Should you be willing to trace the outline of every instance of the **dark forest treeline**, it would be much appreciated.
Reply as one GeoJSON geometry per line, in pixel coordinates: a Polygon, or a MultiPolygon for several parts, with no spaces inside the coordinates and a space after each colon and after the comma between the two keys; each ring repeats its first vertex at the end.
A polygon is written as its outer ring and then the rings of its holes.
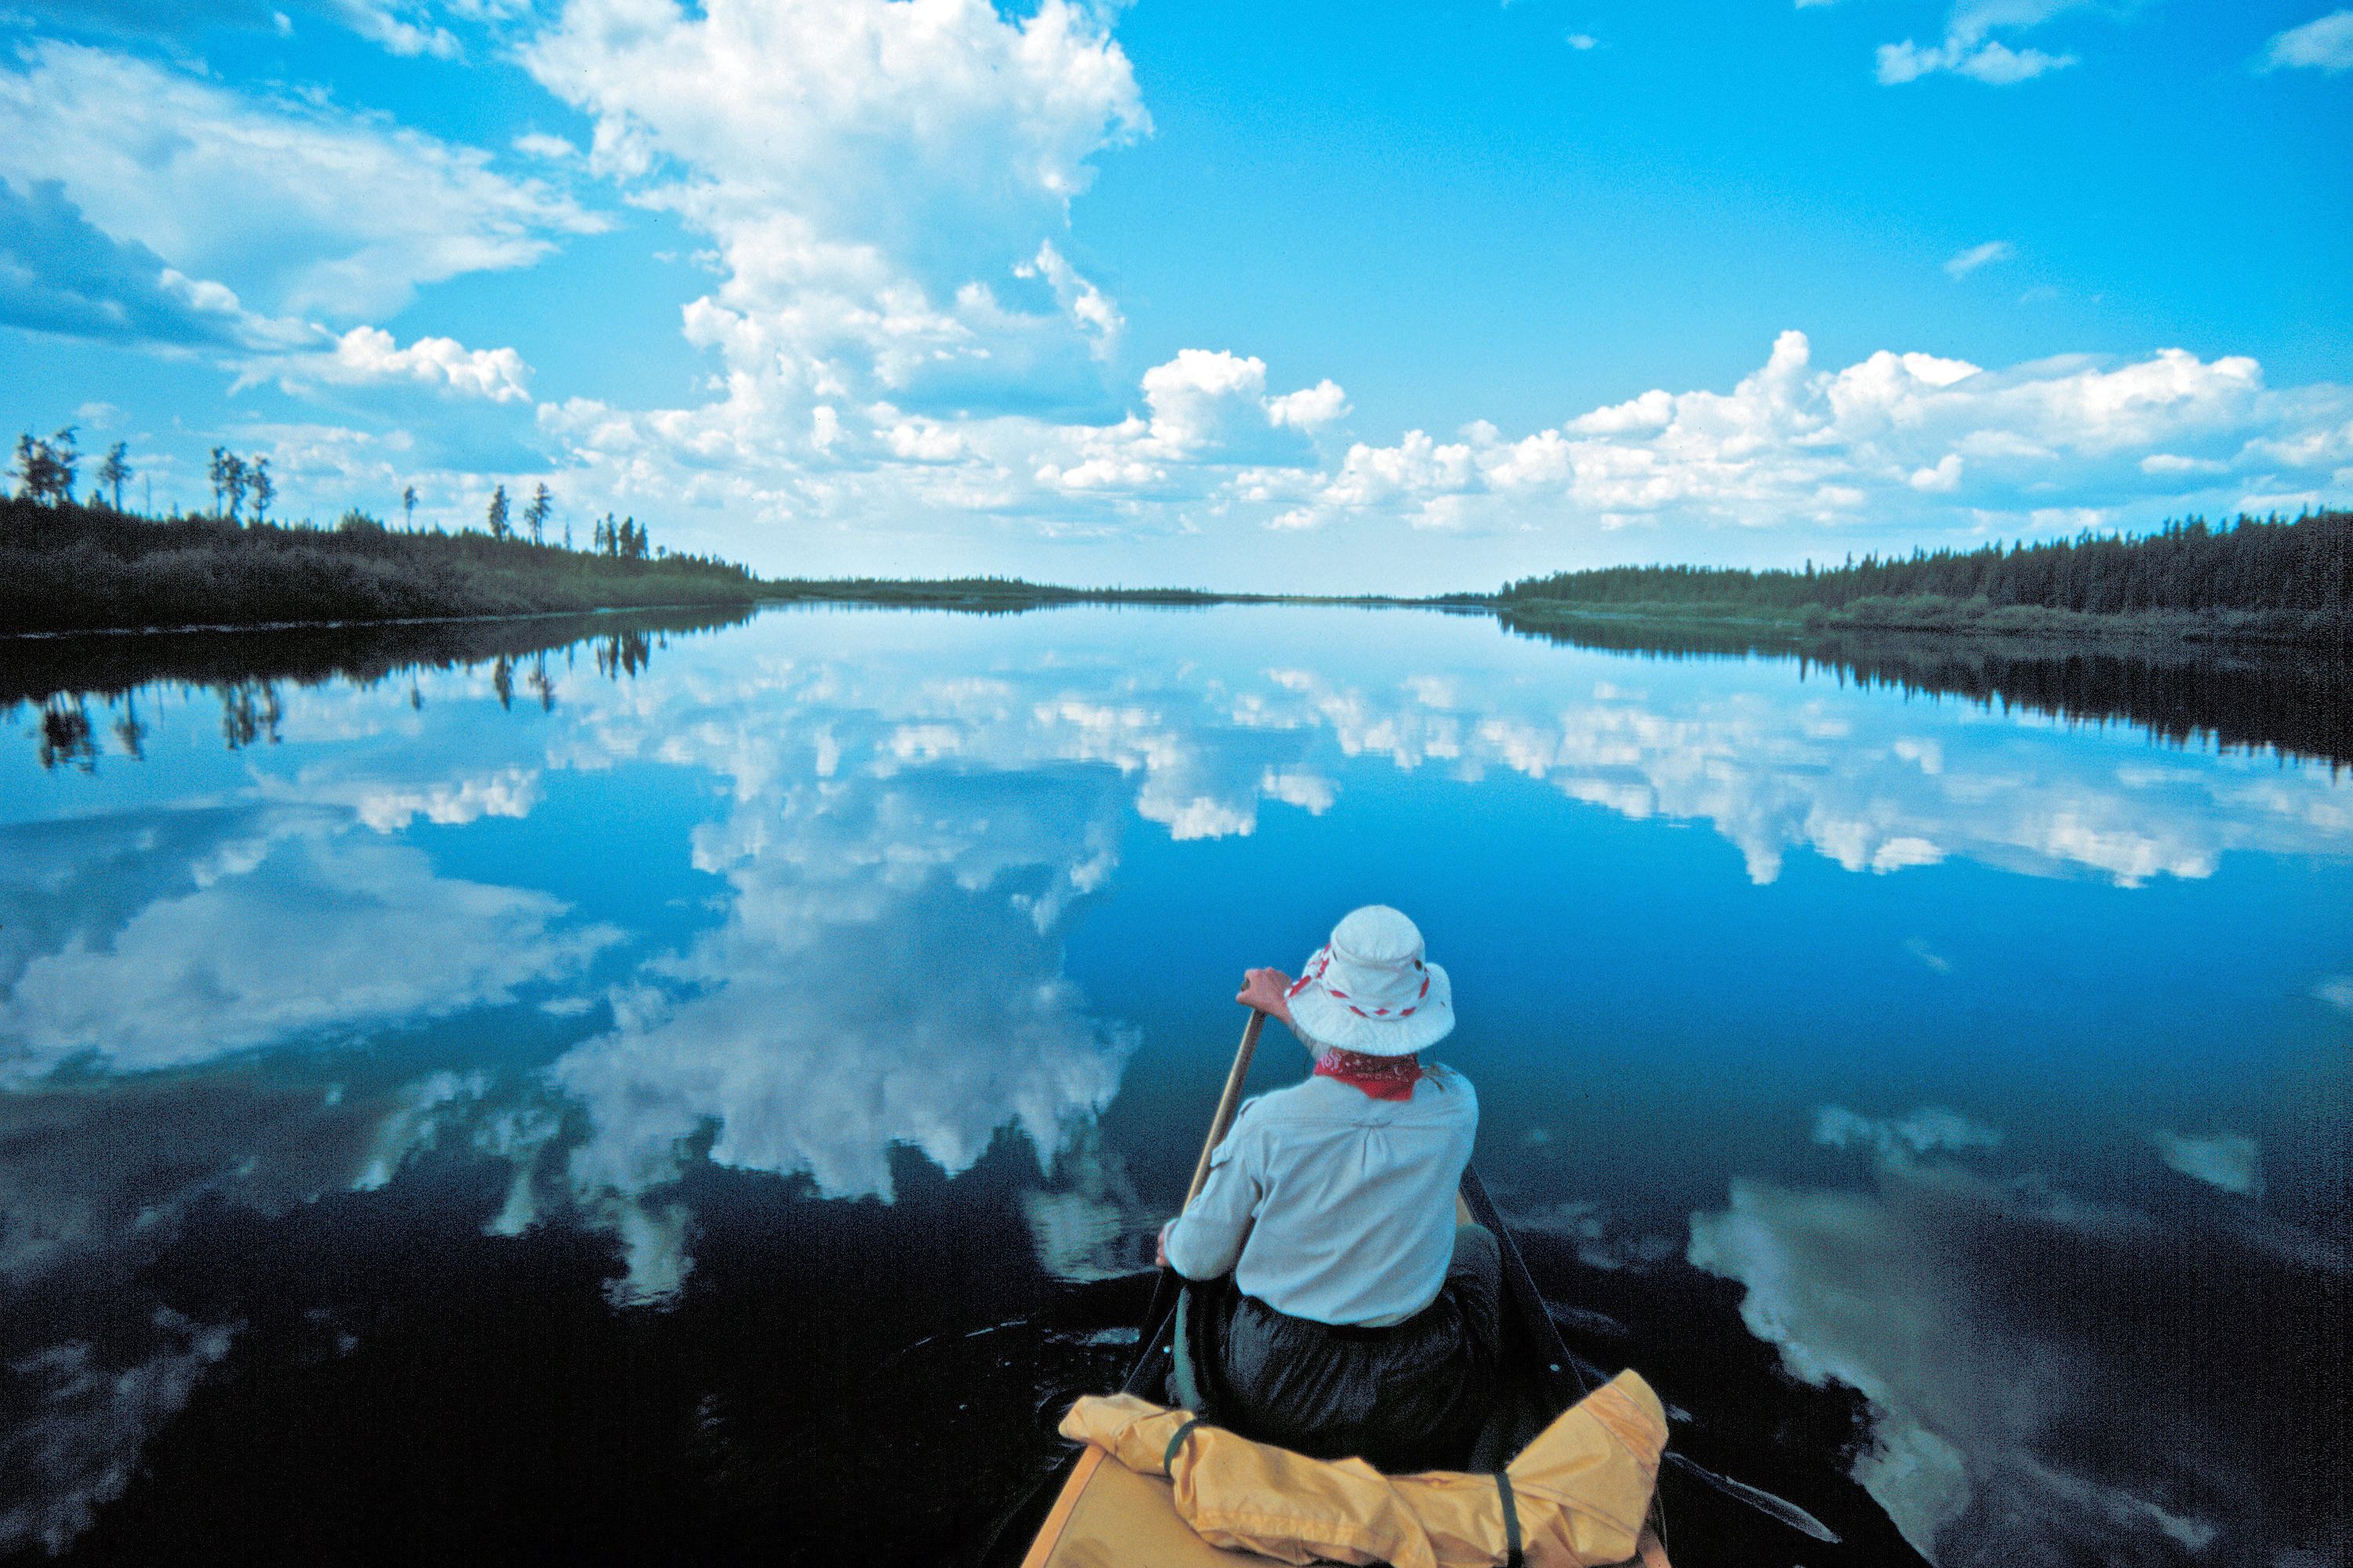
{"type": "Polygon", "coordinates": [[[1831,567],[1770,571],[1669,566],[1609,567],[1521,579],[1500,591],[1498,608],[1525,613],[1546,604],[1624,609],[1739,610],[1854,625],[1900,625],[1924,630],[1968,630],[1970,622],[1999,615],[1989,630],[2070,631],[2083,629],[2059,620],[2038,625],[2032,610],[2086,616],[2242,616],[2271,619],[2240,622],[2237,630],[2341,637],[2353,616],[2353,513],[2329,510],[2288,521],[2246,517],[2221,527],[2193,518],[2140,537],[2083,535],[2073,539],[1852,561],[1831,567]]]}
{"type": "Polygon", "coordinates": [[[743,567],[701,556],[584,551],[474,532],[399,531],[353,512],[334,530],[196,516],[154,520],[100,506],[17,497],[0,499],[0,631],[55,631],[167,626],[246,626],[284,622],[522,615],[613,607],[750,603],[759,593],[757,579],[743,567]]]}
{"type": "Polygon", "coordinates": [[[853,578],[790,578],[764,580],[759,590],[764,599],[869,603],[904,608],[935,608],[983,612],[1012,611],[1084,603],[1127,603],[1149,605],[1204,605],[1262,600],[1266,596],[1222,594],[1198,588],[1081,588],[1033,583],[1018,577],[984,577],[927,579],[853,578]]]}
{"type": "Polygon", "coordinates": [[[851,578],[765,578],[758,591],[765,600],[872,604],[895,608],[940,609],[985,614],[1080,605],[1129,605],[1153,607],[1302,604],[1482,609],[1490,604],[1484,596],[1455,595],[1412,599],[1377,595],[1324,596],[1259,592],[1231,592],[1193,588],[1082,588],[1034,583],[1019,577],[985,577],[928,579],[851,578]]]}

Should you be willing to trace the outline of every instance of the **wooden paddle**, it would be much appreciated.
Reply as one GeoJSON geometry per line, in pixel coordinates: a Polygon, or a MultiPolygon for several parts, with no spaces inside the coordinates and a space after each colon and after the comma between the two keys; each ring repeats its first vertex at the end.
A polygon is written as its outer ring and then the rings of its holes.
{"type": "MultiPolygon", "coordinates": [[[[1267,1014],[1252,1008],[1187,1192],[1184,1206],[1188,1206],[1206,1185],[1214,1151],[1231,1128],[1267,1014]]],[[[1147,1361],[1158,1330],[1172,1306],[1180,1280],[1173,1267],[1161,1266],[1149,1305],[1141,1326],[1145,1355],[1138,1370],[1147,1361]]]]}
{"type": "Polygon", "coordinates": [[[1253,1007],[1227,1079],[1208,1135],[1187,1190],[1186,1204],[1189,1205],[1206,1184],[1214,1150],[1229,1132],[1238,1112],[1242,1091],[1267,1015],[1253,1007]]]}

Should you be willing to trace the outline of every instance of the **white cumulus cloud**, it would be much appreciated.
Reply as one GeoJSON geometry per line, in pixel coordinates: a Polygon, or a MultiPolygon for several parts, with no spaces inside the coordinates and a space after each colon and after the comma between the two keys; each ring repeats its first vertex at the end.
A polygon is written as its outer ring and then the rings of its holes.
{"type": "Polygon", "coordinates": [[[2313,69],[2333,75],[2353,68],[2353,9],[2337,10],[2274,36],[2267,44],[2258,68],[2264,71],[2290,69],[2313,69]]]}
{"type": "Polygon", "coordinates": [[[325,0],[322,8],[354,33],[397,56],[428,55],[442,59],[455,58],[461,53],[457,39],[445,28],[433,22],[427,7],[417,5],[393,5],[360,0],[325,0]]]}
{"type": "Polygon", "coordinates": [[[1957,253],[1944,263],[1945,271],[1957,281],[1988,265],[2014,259],[2016,252],[2014,246],[2006,241],[1993,240],[1970,247],[1957,253]]]}
{"type": "Polygon", "coordinates": [[[1516,439],[1480,421],[1449,442],[1414,429],[1388,446],[1357,442],[1295,509],[1303,522],[1383,510],[1412,517],[1437,507],[1446,526],[1489,517],[1500,527],[1519,514],[1511,504],[1544,502],[1599,519],[1670,518],[1761,526],[1836,521],[1869,505],[1907,515],[1959,500],[1985,511],[2048,507],[2052,487],[2129,494],[2191,474],[2289,465],[2326,472],[2337,462],[2335,435],[2353,400],[2337,387],[2284,395],[2267,388],[2255,361],[2235,356],[2208,361],[2172,348],[2122,365],[2076,356],[1998,371],[1934,355],[1882,351],[1838,370],[1816,369],[1803,333],[1782,334],[1766,366],[1727,393],[1654,391],[1516,439]],[[2142,462],[2159,450],[2192,466],[2142,462]],[[2273,433],[2289,426],[2304,433],[2293,440],[2273,433]],[[2183,446],[2216,454],[2180,458],[2183,446]]]}
{"type": "Polygon", "coordinates": [[[1312,387],[1271,397],[1268,402],[1269,416],[1273,424],[1308,429],[1317,429],[1339,419],[1350,410],[1343,387],[1327,378],[1312,387]]]}
{"type": "Polygon", "coordinates": [[[1969,45],[1949,37],[1942,45],[1925,48],[1910,40],[1881,46],[1877,57],[1877,78],[1884,85],[1901,85],[1936,72],[1953,72],[1995,86],[2017,83],[2078,63],[2073,54],[2053,55],[2034,48],[2014,50],[1996,40],[1969,45]]]}
{"type": "Polygon", "coordinates": [[[774,511],[821,506],[832,493],[789,470],[806,453],[808,407],[826,400],[843,411],[842,456],[871,449],[876,432],[849,411],[887,399],[886,429],[904,416],[1102,404],[1098,363],[1123,324],[1114,302],[1071,264],[1059,246],[1070,201],[1092,181],[1092,156],[1149,129],[1126,58],[1093,11],[1055,0],[1012,19],[979,0],[927,3],[717,0],[694,14],[634,0],[575,0],[524,53],[541,83],[595,120],[590,166],[714,238],[721,285],[687,307],[688,337],[728,367],[723,402],[646,417],[638,430],[727,456],[774,511]]]}
{"type": "Polygon", "coordinates": [[[26,46],[15,69],[0,68],[0,174],[21,182],[56,181],[92,224],[118,240],[139,243],[191,276],[216,280],[268,312],[372,316],[399,308],[417,286],[476,271],[522,267],[546,256],[563,236],[596,230],[605,221],[545,186],[498,174],[487,154],[313,101],[242,96],[191,71],[171,69],[127,55],[50,39],[26,46]]]}
{"type": "Polygon", "coordinates": [[[423,336],[403,349],[388,331],[362,325],[350,330],[338,340],[331,363],[335,377],[362,381],[406,379],[496,402],[527,401],[530,368],[512,347],[471,351],[452,338],[423,336]]]}
{"type": "Polygon", "coordinates": [[[1876,56],[1877,79],[1884,85],[1901,85],[1940,71],[1958,74],[1992,85],[2011,85],[2077,64],[2073,54],[2055,54],[2035,48],[2014,48],[1994,36],[1997,30],[2021,30],[2037,26],[2057,16],[2087,4],[2089,0],[1958,0],[1950,14],[1943,41],[1925,46],[1911,39],[1881,46],[1876,56]]]}

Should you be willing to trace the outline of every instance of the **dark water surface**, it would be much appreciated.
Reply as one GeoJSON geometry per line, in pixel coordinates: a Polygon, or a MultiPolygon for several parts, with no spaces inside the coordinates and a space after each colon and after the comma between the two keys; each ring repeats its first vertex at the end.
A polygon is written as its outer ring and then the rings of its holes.
{"type": "MultiPolygon", "coordinates": [[[[1809,1507],[1849,1537],[1832,1550],[1689,1495],[1669,1515],[1679,1562],[1989,1563],[2342,1563],[2348,1539],[2344,1387],[2353,972],[2353,794],[2333,679],[2245,663],[2024,665],[1867,650],[1841,662],[1553,645],[1468,616],[1285,608],[1016,616],[790,610],[718,628],[620,620],[260,638],[17,644],[1,662],[0,1063],[0,1552],[95,1561],[955,1561],[1052,1451],[1051,1419],[1129,1355],[1151,1234],[1179,1198],[1240,1022],[1229,999],[1245,964],[1295,966],[1349,906],[1381,899],[1414,914],[1454,978],[1461,1028],[1439,1053],[1481,1086],[1481,1164],[1580,1356],[1643,1370],[1677,1410],[1677,1446],[1809,1507]]],[[[1304,1063],[1271,1035],[1253,1082],[1279,1084],[1304,1063]]]]}

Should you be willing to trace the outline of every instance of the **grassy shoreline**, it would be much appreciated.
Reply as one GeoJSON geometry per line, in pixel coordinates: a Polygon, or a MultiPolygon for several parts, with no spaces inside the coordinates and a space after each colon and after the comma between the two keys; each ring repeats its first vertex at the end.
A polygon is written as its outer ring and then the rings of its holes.
{"type": "Polygon", "coordinates": [[[474,533],[400,532],[353,514],[336,528],[238,524],[212,516],[153,520],[100,507],[0,500],[0,628],[12,632],[78,632],[172,627],[238,628],[482,618],[670,606],[744,605],[757,597],[757,579],[743,567],[691,556],[630,558],[474,533]]]}

